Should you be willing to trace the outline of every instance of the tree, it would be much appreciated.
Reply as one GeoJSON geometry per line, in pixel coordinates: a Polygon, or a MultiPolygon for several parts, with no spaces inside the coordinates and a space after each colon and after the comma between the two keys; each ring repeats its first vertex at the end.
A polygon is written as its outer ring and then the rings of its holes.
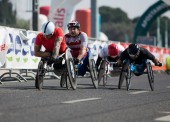
{"type": "Polygon", "coordinates": [[[125,35],[127,35],[131,41],[132,37],[133,31],[133,26],[130,19],[128,17],[126,13],[124,12],[119,8],[112,8],[104,6],[103,6],[99,8],[99,12],[101,16],[101,31],[105,33],[108,36],[109,40],[119,41],[123,41],[124,43],[125,39],[125,35]]]}
{"type": "Polygon", "coordinates": [[[17,20],[16,14],[17,14],[16,10],[13,10],[12,6],[13,8],[13,6],[11,2],[8,1],[10,0],[1,0],[0,3],[0,25],[12,27],[17,28],[25,29],[29,29],[29,21],[18,19],[17,20]]]}
{"type": "Polygon", "coordinates": [[[0,3],[0,24],[3,25],[10,25],[8,26],[15,24],[16,22],[16,11],[13,11],[12,8],[12,4],[13,3],[9,2],[9,0],[1,0],[0,3]]]}
{"type": "Polygon", "coordinates": [[[128,17],[126,13],[124,12],[119,8],[114,8],[116,9],[108,7],[104,6],[103,6],[99,8],[99,12],[102,18],[101,17],[101,22],[104,23],[110,22],[117,23],[127,23],[127,24],[131,23],[131,21],[128,17]]]}

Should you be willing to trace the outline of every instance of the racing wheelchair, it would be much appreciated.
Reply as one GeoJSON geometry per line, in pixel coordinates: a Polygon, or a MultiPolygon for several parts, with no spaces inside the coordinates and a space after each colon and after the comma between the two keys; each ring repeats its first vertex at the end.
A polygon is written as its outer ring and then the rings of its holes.
{"type": "MultiPolygon", "coordinates": [[[[60,64],[58,69],[53,68],[53,66],[54,64],[49,63],[52,61],[49,58],[41,59],[38,65],[38,66],[35,82],[35,87],[40,90],[43,88],[43,84],[44,78],[47,72],[54,72],[57,76],[61,76],[61,79],[64,78],[65,76],[66,75],[62,75],[65,73],[69,80],[69,82],[68,82],[66,77],[66,88],[69,89],[71,84],[71,88],[74,90],[76,89],[77,85],[76,78],[76,74],[74,62],[69,48],[67,48],[65,52],[66,53],[64,53],[59,56],[59,60],[62,59],[61,61],[62,63],[60,64]]],[[[62,79],[60,82],[60,86],[63,87],[64,85],[62,81],[62,79]]]]}
{"type": "Polygon", "coordinates": [[[82,60],[86,60],[84,62],[84,64],[83,63],[83,62],[82,62],[77,65],[76,66],[76,72],[77,76],[84,76],[86,72],[86,71],[90,73],[90,78],[91,76],[92,83],[95,89],[96,88],[97,90],[98,86],[98,81],[96,67],[94,58],[91,52],[90,53],[90,49],[87,53],[87,56],[82,60]],[[82,66],[83,64],[84,66],[82,66]]]}
{"type": "Polygon", "coordinates": [[[121,67],[116,67],[113,65],[117,63],[116,62],[110,61],[106,58],[104,60],[103,58],[99,67],[98,74],[98,81],[100,85],[101,83],[101,79],[103,82],[103,86],[106,86],[108,78],[108,76],[119,76],[121,69],[121,67]]]}
{"type": "MultiPolygon", "coordinates": [[[[154,76],[151,64],[148,60],[144,60],[144,63],[139,65],[140,64],[135,64],[130,62],[130,60],[126,60],[123,62],[123,66],[122,69],[120,73],[118,86],[118,90],[119,88],[120,90],[123,83],[124,79],[126,79],[126,87],[127,91],[130,90],[131,82],[132,73],[136,75],[137,76],[144,74],[147,74],[148,75],[148,79],[151,90],[152,92],[154,89],[154,76]]],[[[162,66],[162,63],[159,62],[158,66],[162,66]]]]}

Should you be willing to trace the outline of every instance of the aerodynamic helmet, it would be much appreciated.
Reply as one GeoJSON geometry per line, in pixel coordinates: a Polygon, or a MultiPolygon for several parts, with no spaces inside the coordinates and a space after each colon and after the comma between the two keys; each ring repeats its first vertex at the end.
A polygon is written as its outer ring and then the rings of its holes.
{"type": "Polygon", "coordinates": [[[67,24],[68,30],[71,26],[72,27],[80,28],[80,26],[79,22],[78,22],[74,20],[70,22],[67,24]]]}
{"type": "Polygon", "coordinates": [[[119,51],[118,46],[117,45],[112,43],[113,44],[108,45],[108,55],[112,57],[116,57],[118,55],[119,51]]]}
{"type": "Polygon", "coordinates": [[[140,52],[140,47],[136,44],[130,44],[127,50],[128,53],[131,58],[133,59],[138,57],[140,52]]]}
{"type": "Polygon", "coordinates": [[[55,27],[54,23],[50,21],[47,22],[42,25],[42,31],[43,35],[49,35],[54,33],[55,27]]]}

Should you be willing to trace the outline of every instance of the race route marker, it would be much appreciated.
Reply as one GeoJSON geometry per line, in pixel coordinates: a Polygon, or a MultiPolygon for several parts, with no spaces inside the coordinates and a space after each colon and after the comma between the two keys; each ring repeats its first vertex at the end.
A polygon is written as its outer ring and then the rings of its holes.
{"type": "Polygon", "coordinates": [[[77,100],[65,101],[61,103],[69,103],[67,104],[71,103],[75,103],[88,101],[97,100],[102,99],[100,98],[89,98],[85,99],[79,99],[77,100]]]}

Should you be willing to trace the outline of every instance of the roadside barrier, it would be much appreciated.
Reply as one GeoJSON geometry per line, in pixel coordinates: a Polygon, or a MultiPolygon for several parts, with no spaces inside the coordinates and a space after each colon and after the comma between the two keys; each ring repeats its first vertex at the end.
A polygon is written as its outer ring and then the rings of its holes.
{"type": "MultiPolygon", "coordinates": [[[[35,79],[35,75],[38,65],[39,60],[40,62],[40,58],[34,56],[34,46],[35,38],[38,33],[37,31],[25,30],[23,29],[11,28],[3,26],[0,26],[0,34],[1,32],[0,41],[0,84],[2,80],[11,78],[12,79],[18,80],[19,82],[24,81],[26,82],[28,78],[35,79]]],[[[170,56],[170,49],[164,48],[159,48],[154,46],[140,45],[147,49],[152,53],[162,62],[163,62],[163,67],[157,67],[153,66],[153,70],[165,70],[170,69],[170,64],[169,62],[170,58],[167,56],[170,56]]],[[[119,43],[122,45],[126,48],[128,47],[129,43],[124,43],[116,41],[106,40],[98,40],[94,38],[89,38],[89,47],[93,55],[95,60],[97,60],[98,54],[99,49],[102,44],[107,43],[119,43]]],[[[54,74],[49,74],[50,77],[54,77],[58,79],[60,78],[54,74]]],[[[44,48],[40,49],[44,51],[44,48]]]]}

